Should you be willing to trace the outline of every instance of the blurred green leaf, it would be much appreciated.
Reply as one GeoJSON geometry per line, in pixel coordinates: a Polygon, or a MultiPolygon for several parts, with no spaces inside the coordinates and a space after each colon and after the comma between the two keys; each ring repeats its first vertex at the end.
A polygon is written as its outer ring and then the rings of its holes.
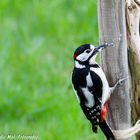
{"type": "Polygon", "coordinates": [[[91,128],[89,123],[85,118],[77,102],[71,86],[71,73],[73,66],[73,62],[72,58],[73,52],[78,45],[85,43],[92,43],[96,45],[98,44],[97,6],[97,1],[89,0],[88,1],[82,0],[36,0],[0,0],[0,7],[1,10],[0,15],[0,59],[0,91],[1,95],[0,102],[0,123],[1,121],[0,130],[1,134],[33,134],[38,135],[40,139],[57,140],[81,140],[102,139],[102,135],[98,135],[92,134],[91,128]]]}

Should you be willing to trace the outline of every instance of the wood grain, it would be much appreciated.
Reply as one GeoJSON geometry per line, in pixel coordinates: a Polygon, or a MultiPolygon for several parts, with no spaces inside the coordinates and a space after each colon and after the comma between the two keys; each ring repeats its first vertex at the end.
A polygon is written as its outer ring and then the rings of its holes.
{"type": "MultiPolygon", "coordinates": [[[[133,125],[139,118],[140,120],[140,1],[138,0],[126,0],[126,13],[127,19],[126,17],[127,29],[127,34],[128,48],[129,64],[131,80],[131,84],[132,86],[130,90],[131,96],[131,97],[132,121],[133,125]]],[[[137,136],[137,140],[140,140],[140,133],[138,133],[137,136]]]]}
{"type": "MultiPolygon", "coordinates": [[[[107,49],[102,52],[101,57],[101,64],[103,69],[106,74],[107,78],[109,82],[110,86],[115,84],[115,83],[119,78],[123,78],[128,76],[128,67],[127,46],[126,26],[125,9],[125,0],[99,0],[98,3],[98,12],[99,30],[100,44],[102,44],[106,42],[111,42],[115,39],[119,38],[120,34],[122,35],[122,39],[120,41],[116,41],[114,47],[107,48],[107,49]]],[[[129,85],[129,79],[124,82],[122,86],[119,86],[111,96],[108,107],[108,121],[111,128],[116,130],[121,129],[125,129],[130,127],[130,106],[129,85]]]]}

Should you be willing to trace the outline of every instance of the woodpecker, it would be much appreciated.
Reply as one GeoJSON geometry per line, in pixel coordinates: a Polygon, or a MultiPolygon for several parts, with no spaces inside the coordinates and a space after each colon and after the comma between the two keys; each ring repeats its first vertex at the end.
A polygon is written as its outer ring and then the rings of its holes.
{"type": "Polygon", "coordinates": [[[79,102],[82,110],[86,117],[91,123],[93,132],[97,133],[98,127],[99,126],[108,140],[115,140],[115,138],[112,131],[108,125],[106,121],[106,117],[107,111],[106,106],[108,101],[111,94],[117,86],[118,84],[122,83],[123,79],[118,80],[114,86],[110,88],[106,77],[102,69],[98,64],[96,61],[96,57],[99,52],[105,48],[106,48],[113,45],[113,43],[106,43],[103,45],[99,45],[101,46],[96,47],[90,44],[86,44],[82,45],[76,49],[73,55],[73,58],[75,63],[74,68],[72,74],[72,82],[73,88],[75,92],[79,102]]]}

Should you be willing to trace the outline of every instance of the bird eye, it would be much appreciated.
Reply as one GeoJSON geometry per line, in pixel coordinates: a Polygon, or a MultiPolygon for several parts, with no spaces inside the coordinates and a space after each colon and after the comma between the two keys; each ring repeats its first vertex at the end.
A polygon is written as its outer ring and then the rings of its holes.
{"type": "Polygon", "coordinates": [[[89,49],[88,49],[84,52],[89,53],[92,51],[89,49]]]}

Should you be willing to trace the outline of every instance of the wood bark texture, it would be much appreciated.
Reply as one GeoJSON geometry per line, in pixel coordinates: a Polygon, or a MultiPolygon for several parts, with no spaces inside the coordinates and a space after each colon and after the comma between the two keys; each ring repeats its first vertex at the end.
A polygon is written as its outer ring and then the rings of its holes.
{"type": "MultiPolygon", "coordinates": [[[[127,27],[127,32],[128,48],[129,64],[131,79],[132,87],[130,91],[131,93],[131,97],[132,121],[134,124],[139,118],[140,120],[140,1],[138,0],[126,0],[126,11],[127,21],[126,19],[127,27]]],[[[137,139],[140,140],[140,133],[137,134],[137,139]]]]}
{"type": "MultiPolygon", "coordinates": [[[[116,83],[118,79],[127,77],[128,75],[128,68],[127,47],[126,31],[125,6],[125,0],[99,0],[98,3],[98,10],[99,16],[98,14],[100,44],[104,44],[106,42],[112,42],[114,39],[114,47],[107,48],[107,49],[102,52],[101,57],[101,64],[104,71],[105,72],[110,85],[111,86],[112,86],[116,83]],[[121,36],[122,34],[121,41],[117,41],[121,33],[121,36]]],[[[129,85],[129,79],[128,79],[124,81],[124,83],[120,86],[119,86],[111,96],[108,106],[108,122],[111,128],[116,130],[121,129],[125,129],[130,127],[130,106],[129,85]]]]}

